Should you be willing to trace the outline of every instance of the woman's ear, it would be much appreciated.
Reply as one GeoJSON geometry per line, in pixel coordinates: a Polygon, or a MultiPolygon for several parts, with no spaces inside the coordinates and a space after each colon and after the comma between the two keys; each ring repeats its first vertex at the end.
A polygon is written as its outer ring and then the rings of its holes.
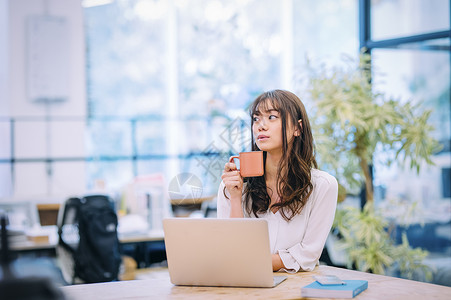
{"type": "Polygon", "coordinates": [[[302,130],[302,119],[299,119],[298,122],[300,128],[295,129],[294,135],[296,136],[300,136],[300,134],[302,130]]]}

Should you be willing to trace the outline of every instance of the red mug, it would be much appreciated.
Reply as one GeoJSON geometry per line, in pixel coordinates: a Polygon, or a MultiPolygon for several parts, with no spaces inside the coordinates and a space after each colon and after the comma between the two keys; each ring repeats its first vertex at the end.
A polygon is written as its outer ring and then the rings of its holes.
{"type": "Polygon", "coordinates": [[[229,161],[232,162],[236,159],[239,159],[240,163],[240,173],[242,177],[255,177],[262,176],[264,173],[263,155],[263,151],[253,151],[249,152],[240,152],[238,156],[232,156],[229,161]]]}

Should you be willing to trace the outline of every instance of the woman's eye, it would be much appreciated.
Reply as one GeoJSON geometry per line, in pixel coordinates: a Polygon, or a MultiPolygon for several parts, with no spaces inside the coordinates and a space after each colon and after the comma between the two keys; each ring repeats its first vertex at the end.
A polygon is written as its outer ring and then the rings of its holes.
{"type": "Polygon", "coordinates": [[[253,119],[254,122],[257,122],[259,120],[258,117],[254,116],[253,119]]]}
{"type": "Polygon", "coordinates": [[[278,117],[275,115],[271,115],[270,114],[269,119],[275,119],[278,117]]]}

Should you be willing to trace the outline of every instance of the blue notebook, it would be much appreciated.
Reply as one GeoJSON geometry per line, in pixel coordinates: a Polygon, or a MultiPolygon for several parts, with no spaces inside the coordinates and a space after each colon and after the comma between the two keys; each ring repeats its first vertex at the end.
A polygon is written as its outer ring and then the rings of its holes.
{"type": "Polygon", "coordinates": [[[317,281],[314,282],[301,288],[301,296],[306,298],[310,297],[321,298],[352,298],[368,288],[368,281],[364,280],[344,280],[345,284],[329,285],[322,285],[317,281]]]}

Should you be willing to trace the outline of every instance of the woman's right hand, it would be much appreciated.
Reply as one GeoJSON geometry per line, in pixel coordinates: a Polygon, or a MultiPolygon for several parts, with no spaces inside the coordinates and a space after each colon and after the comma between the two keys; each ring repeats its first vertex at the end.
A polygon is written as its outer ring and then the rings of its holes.
{"type": "Polygon", "coordinates": [[[241,201],[243,185],[243,179],[240,174],[234,162],[226,162],[223,173],[221,177],[231,198],[231,202],[238,202],[241,206],[241,201]]]}

